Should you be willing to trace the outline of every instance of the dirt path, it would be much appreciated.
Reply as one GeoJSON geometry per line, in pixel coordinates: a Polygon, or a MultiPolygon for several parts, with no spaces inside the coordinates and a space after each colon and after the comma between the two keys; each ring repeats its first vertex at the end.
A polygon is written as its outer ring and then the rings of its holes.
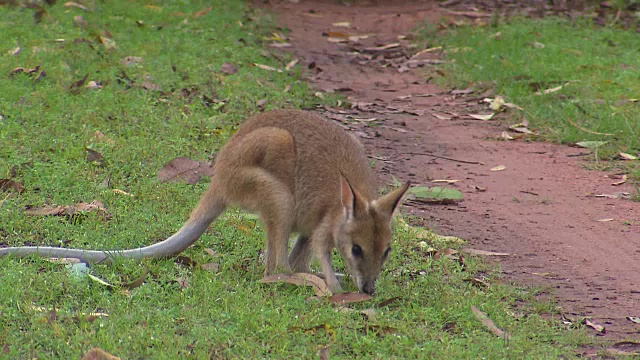
{"type": "MultiPolygon", "coordinates": [[[[620,199],[598,198],[592,194],[610,194],[621,191],[633,191],[628,187],[613,187],[607,173],[584,170],[580,149],[542,143],[508,142],[494,141],[506,126],[497,123],[472,120],[464,116],[480,106],[473,96],[455,96],[426,82],[418,70],[399,72],[392,64],[407,60],[390,51],[366,50],[370,47],[398,42],[398,35],[405,35],[420,21],[438,21],[447,14],[435,1],[409,2],[396,1],[384,6],[344,6],[332,1],[313,1],[297,3],[282,1],[270,5],[280,24],[290,29],[290,41],[301,63],[312,68],[311,82],[317,89],[327,91],[344,91],[351,101],[359,104],[351,115],[363,119],[378,118],[380,126],[366,127],[362,121],[345,122],[361,137],[376,160],[381,181],[389,182],[391,173],[400,179],[428,185],[430,179],[459,179],[456,187],[464,193],[466,199],[458,205],[427,206],[409,210],[422,216],[427,224],[439,233],[458,236],[467,240],[473,248],[514,254],[500,260],[506,279],[525,284],[534,283],[551,287],[560,305],[568,315],[583,315],[606,327],[606,338],[640,338],[640,326],[627,320],[627,316],[640,316],[638,301],[640,297],[640,204],[620,199]],[[357,44],[331,43],[322,34],[328,31],[347,32],[351,34],[374,34],[357,44]],[[331,27],[334,22],[351,22],[351,29],[331,27]],[[497,165],[505,165],[507,170],[494,172],[488,170],[497,165]],[[433,155],[474,162],[470,164],[439,158],[433,155]]],[[[326,109],[327,116],[344,121],[347,115],[334,109],[326,109]]]]}

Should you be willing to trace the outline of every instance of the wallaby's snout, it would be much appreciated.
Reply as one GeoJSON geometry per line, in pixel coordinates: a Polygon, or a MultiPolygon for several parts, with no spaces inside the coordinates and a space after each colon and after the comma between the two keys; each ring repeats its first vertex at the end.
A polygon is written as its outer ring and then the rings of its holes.
{"type": "Polygon", "coordinates": [[[375,280],[371,280],[363,283],[362,287],[359,290],[364,293],[371,295],[374,295],[375,291],[375,280]]]}

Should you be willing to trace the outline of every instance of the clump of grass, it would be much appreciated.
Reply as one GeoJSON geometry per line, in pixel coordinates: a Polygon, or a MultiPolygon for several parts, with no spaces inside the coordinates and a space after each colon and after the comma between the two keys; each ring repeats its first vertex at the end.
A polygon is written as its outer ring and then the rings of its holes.
{"type": "MultiPolygon", "coordinates": [[[[131,248],[163,239],[179,228],[207,184],[205,179],[194,186],[178,183],[160,183],[154,176],[167,161],[181,155],[204,161],[228,138],[242,118],[263,108],[308,106],[316,101],[295,73],[268,71],[252,65],[258,63],[282,69],[290,58],[270,55],[263,47],[263,37],[272,30],[262,17],[247,10],[243,2],[226,1],[152,4],[114,1],[91,3],[90,12],[60,4],[48,7],[34,24],[34,9],[0,7],[0,48],[2,52],[0,92],[0,174],[24,185],[24,193],[1,196],[0,208],[0,242],[4,245],[40,244],[107,249],[131,248]],[[25,206],[66,205],[95,200],[103,202],[111,217],[96,212],[64,217],[26,216],[25,206]],[[8,73],[18,66],[29,70],[39,64],[47,76],[8,73]],[[233,63],[239,69],[234,75],[219,71],[223,62],[233,63]],[[87,147],[103,155],[102,161],[87,161],[87,147]],[[75,26],[73,16],[82,16],[88,25],[75,26]],[[143,60],[120,62],[131,55],[143,60]],[[86,76],[85,85],[70,86],[86,76]],[[85,87],[92,80],[102,88],[85,87]]],[[[0,258],[2,277],[0,284],[0,347],[5,358],[78,358],[94,346],[124,358],[286,358],[314,358],[318,350],[328,346],[332,358],[555,358],[572,354],[576,346],[585,342],[582,332],[567,331],[547,316],[548,307],[537,306],[532,292],[501,285],[492,268],[473,258],[462,262],[444,257],[436,260],[419,245],[415,229],[399,227],[392,260],[379,281],[377,298],[348,312],[326,301],[311,300],[309,289],[259,283],[263,270],[260,258],[265,236],[255,217],[231,210],[219,219],[185,255],[198,264],[191,267],[168,260],[123,261],[110,266],[92,265],[92,272],[116,286],[111,288],[70,272],[66,267],[39,259],[0,258]],[[487,313],[495,323],[513,335],[508,343],[487,331],[471,314],[470,304],[487,313]],[[375,309],[375,318],[364,318],[359,311],[393,297],[400,299],[375,309]],[[132,281],[148,271],[144,285],[128,290],[118,285],[132,281]],[[472,280],[484,274],[484,286],[472,280]],[[514,302],[524,303],[515,314],[514,302]],[[198,265],[216,263],[206,270],[198,265]]],[[[440,247],[454,246],[440,241],[440,247]]]]}
{"type": "Polygon", "coordinates": [[[446,76],[443,80],[449,85],[462,87],[488,81],[495,83],[495,92],[506,97],[512,102],[526,109],[525,117],[529,120],[530,126],[542,131],[543,138],[552,141],[571,144],[581,141],[609,141],[599,149],[599,156],[604,159],[612,157],[620,151],[636,155],[640,152],[640,141],[637,135],[640,130],[640,119],[638,115],[640,87],[637,74],[640,67],[636,33],[611,27],[598,27],[583,19],[572,21],[554,18],[536,20],[515,20],[495,26],[455,28],[447,32],[437,40],[446,48],[447,56],[450,60],[446,66],[446,76]],[[536,95],[537,92],[562,86],[561,90],[544,95],[536,95]]]}

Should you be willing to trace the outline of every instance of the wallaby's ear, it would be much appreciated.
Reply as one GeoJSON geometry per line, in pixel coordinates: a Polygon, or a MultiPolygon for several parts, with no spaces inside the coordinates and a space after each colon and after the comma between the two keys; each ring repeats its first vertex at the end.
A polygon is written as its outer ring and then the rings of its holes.
{"type": "Polygon", "coordinates": [[[402,186],[382,196],[374,201],[374,207],[384,215],[391,217],[399,204],[402,197],[409,188],[411,184],[408,182],[402,186]]]}
{"type": "Polygon", "coordinates": [[[344,177],[344,176],[340,175],[341,199],[342,206],[345,210],[346,214],[346,218],[349,219],[353,217],[354,212],[356,204],[356,198],[353,190],[350,185],[344,177]]]}

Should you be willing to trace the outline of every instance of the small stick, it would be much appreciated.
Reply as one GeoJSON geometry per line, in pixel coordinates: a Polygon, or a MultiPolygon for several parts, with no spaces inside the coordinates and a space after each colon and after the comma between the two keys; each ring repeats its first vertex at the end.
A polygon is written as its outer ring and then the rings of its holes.
{"type": "Polygon", "coordinates": [[[487,328],[495,335],[504,339],[507,340],[509,339],[510,335],[501,329],[496,326],[493,322],[486,314],[475,307],[475,306],[471,305],[471,309],[475,317],[487,328]]]}
{"type": "Polygon", "coordinates": [[[432,154],[426,153],[419,153],[411,152],[408,154],[413,155],[423,155],[446,160],[463,163],[470,164],[474,164],[483,165],[484,163],[476,161],[472,161],[457,159],[449,157],[432,154]]]}

